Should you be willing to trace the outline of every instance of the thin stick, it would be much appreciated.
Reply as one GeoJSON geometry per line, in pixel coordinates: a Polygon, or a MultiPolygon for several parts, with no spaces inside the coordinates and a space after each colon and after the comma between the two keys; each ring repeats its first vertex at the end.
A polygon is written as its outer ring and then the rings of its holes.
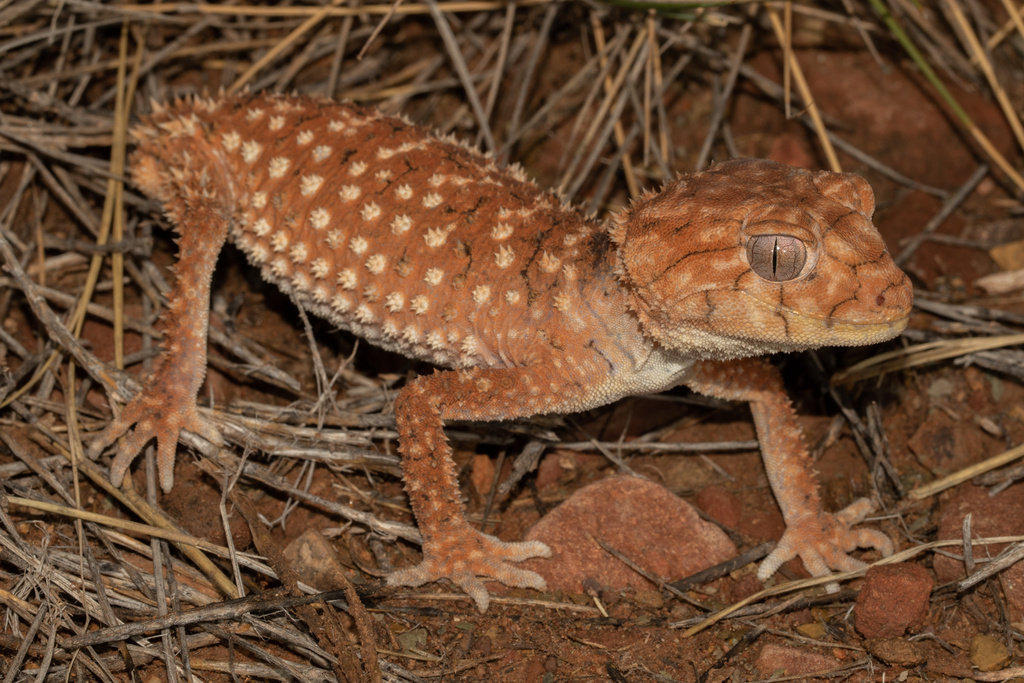
{"type": "Polygon", "coordinates": [[[1013,105],[1009,100],[1004,88],[1000,84],[990,60],[972,28],[957,3],[952,0],[946,0],[946,5],[966,39],[972,53],[972,57],[976,60],[985,76],[1014,134],[1021,149],[1024,150],[1024,127],[1013,105]]]}
{"type": "Polygon", "coordinates": [[[5,499],[12,504],[73,519],[92,522],[108,527],[124,529],[131,532],[199,548],[225,558],[230,556],[229,551],[223,547],[196,537],[169,529],[165,529],[82,510],[61,505],[14,496],[9,496],[5,499]]]}
{"type": "MultiPolygon", "coordinates": [[[[881,559],[858,570],[836,573],[814,578],[791,581],[776,585],[749,596],[710,616],[682,633],[682,637],[688,638],[721,621],[737,612],[744,607],[768,597],[779,595],[835,582],[839,582],[862,577],[872,567],[901,563],[928,551],[943,547],[953,547],[962,545],[962,538],[934,541],[917,545],[881,559]]],[[[980,539],[973,541],[974,546],[1008,543],[1016,543],[1024,540],[1024,536],[1006,536],[980,539]]]]}
{"type": "Polygon", "coordinates": [[[1014,7],[1012,0],[1002,0],[1004,6],[1009,14],[1009,18],[1003,26],[995,33],[991,36],[986,45],[989,50],[993,49],[1001,43],[1015,28],[1022,37],[1024,37],[1024,4],[1019,7],[1014,7]]]}
{"type": "Polygon", "coordinates": [[[869,0],[883,20],[928,81],[952,110],[961,123],[989,157],[1017,186],[1020,190],[1024,190],[1024,179],[974,123],[938,77],[930,65],[900,26],[881,0],[869,0]]]}
{"type": "MultiPolygon", "coordinates": [[[[628,151],[624,150],[621,155],[622,165],[630,197],[636,197],[639,193],[639,184],[633,171],[631,156],[628,151]]],[[[599,53],[604,53],[607,46],[603,28],[596,13],[591,11],[590,15],[595,44],[599,53]]],[[[625,139],[624,127],[621,120],[617,120],[614,125],[614,133],[617,144],[621,147],[625,139]]],[[[614,83],[611,73],[606,73],[603,83],[604,89],[607,97],[612,97],[614,93],[614,83]]],[[[656,52],[657,48],[652,34],[648,33],[648,38],[652,44],[652,50],[656,52]]],[[[601,57],[601,68],[606,66],[608,58],[601,57]]],[[[645,138],[645,148],[647,143],[645,138]]]]}
{"type": "Polygon", "coordinates": [[[756,5],[752,5],[752,11],[749,21],[744,25],[730,63],[729,71],[708,125],[708,131],[701,149],[694,170],[703,170],[708,164],[713,144],[723,118],[726,104],[732,93],[749,44],[752,31],[753,19],[753,13],[756,9],[756,5]]]}
{"type": "Polygon", "coordinates": [[[896,264],[902,266],[913,254],[923,241],[941,225],[977,186],[989,171],[989,165],[982,163],[959,189],[945,201],[941,209],[926,225],[919,233],[912,238],[894,260],[896,264]]]}
{"type": "MultiPolygon", "coordinates": [[[[225,5],[214,3],[186,3],[173,2],[167,3],[117,5],[120,13],[159,14],[185,16],[197,14],[206,15],[226,15],[239,18],[293,18],[320,15],[334,17],[395,14],[400,15],[423,15],[431,13],[426,3],[408,3],[394,8],[389,4],[378,4],[350,7],[338,7],[336,2],[328,7],[321,7],[293,5],[289,6],[225,5]]],[[[507,5],[506,0],[470,0],[438,3],[439,10],[448,13],[467,13],[503,10],[507,5]]],[[[547,0],[517,0],[517,5],[521,7],[558,4],[547,0]]],[[[113,20],[104,24],[115,23],[120,20],[113,20]]]]}
{"type": "Polygon", "coordinates": [[[981,338],[967,338],[929,342],[880,354],[852,366],[846,370],[836,373],[831,380],[833,384],[849,383],[866,379],[890,372],[907,369],[946,359],[958,357],[977,352],[1024,344],[1024,333],[981,338]]]}
{"type": "Polygon", "coordinates": [[[461,53],[458,42],[445,15],[440,9],[438,3],[434,0],[427,0],[430,14],[434,21],[441,36],[452,63],[458,75],[464,91],[473,111],[484,140],[485,150],[492,153],[496,152],[496,145],[487,116],[482,105],[467,64],[461,53]]]}
{"type": "Polygon", "coordinates": [[[299,26],[277,43],[231,84],[225,91],[229,94],[234,94],[241,90],[257,73],[270,63],[306,33],[330,15],[330,10],[346,0],[331,0],[330,4],[316,10],[299,26]]]}
{"type": "Polygon", "coordinates": [[[775,10],[770,7],[765,7],[778,41],[788,55],[786,62],[792,70],[792,76],[803,99],[806,104],[808,114],[811,118],[830,169],[834,172],[841,172],[842,169],[816,104],[813,99],[801,68],[792,50],[787,50],[788,42],[781,22],[775,10]]]}
{"type": "Polygon", "coordinates": [[[914,489],[909,492],[909,497],[915,500],[920,500],[931,496],[969,480],[974,477],[1010,463],[1024,456],[1024,443],[1002,453],[972,465],[920,487],[914,489]]]}

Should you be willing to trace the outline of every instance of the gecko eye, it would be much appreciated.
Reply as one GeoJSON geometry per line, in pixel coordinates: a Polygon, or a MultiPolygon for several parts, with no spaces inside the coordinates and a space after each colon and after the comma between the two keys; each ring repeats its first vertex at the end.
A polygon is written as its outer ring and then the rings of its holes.
{"type": "Polygon", "coordinates": [[[773,282],[782,282],[794,279],[801,274],[806,262],[807,252],[805,244],[795,237],[783,235],[759,235],[751,238],[747,244],[746,253],[748,262],[752,270],[763,279],[773,282]]]}

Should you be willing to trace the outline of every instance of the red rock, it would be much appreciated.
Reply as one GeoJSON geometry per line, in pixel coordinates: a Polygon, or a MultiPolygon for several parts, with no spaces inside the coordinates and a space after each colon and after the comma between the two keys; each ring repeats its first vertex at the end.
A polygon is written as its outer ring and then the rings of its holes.
{"type": "MultiPolygon", "coordinates": [[[[897,64],[883,71],[878,69],[868,51],[801,51],[797,53],[810,89],[826,115],[842,115],[845,123],[873,132],[865,151],[885,159],[901,161],[900,171],[921,182],[943,186],[953,177],[966,177],[976,166],[968,145],[950,143],[962,135],[953,118],[943,114],[941,108],[925,104],[933,97],[930,89],[914,76],[914,71],[897,64]]],[[[1012,147],[1012,133],[994,103],[976,91],[972,92],[948,81],[947,86],[978,127],[987,134],[995,147],[1007,153],[1012,147]]]]}
{"type": "Polygon", "coordinates": [[[708,486],[700,490],[695,497],[695,504],[709,517],[721,524],[732,529],[737,529],[742,520],[743,506],[741,500],[721,486],[708,486]]]}
{"type": "Polygon", "coordinates": [[[596,467],[606,465],[607,461],[603,456],[556,449],[547,453],[540,461],[535,479],[535,485],[538,491],[545,492],[574,481],[596,467]]]}
{"type": "Polygon", "coordinates": [[[539,462],[535,479],[535,485],[538,491],[544,491],[558,484],[563,474],[565,468],[560,461],[560,458],[548,452],[539,462]]]}
{"type": "Polygon", "coordinates": [[[650,589],[652,584],[606,553],[593,539],[600,539],[646,569],[670,580],[682,578],[732,557],[736,552],[735,546],[719,528],[702,520],[691,506],[662,486],[647,480],[625,476],[615,476],[598,481],[579,490],[527,532],[526,540],[541,540],[552,549],[552,558],[523,562],[520,566],[540,573],[547,581],[549,589],[581,593],[585,579],[602,586],[650,589]]]}
{"type": "Polygon", "coordinates": [[[772,676],[777,672],[790,676],[811,674],[829,671],[836,668],[841,664],[837,659],[800,648],[783,646],[772,643],[763,646],[757,659],[755,665],[764,677],[772,676]]]}
{"type": "Polygon", "coordinates": [[[928,649],[926,644],[921,642],[912,642],[905,638],[897,637],[895,638],[866,638],[863,644],[865,648],[875,657],[891,665],[902,667],[913,667],[925,662],[927,658],[928,649]]]}
{"type": "Polygon", "coordinates": [[[930,595],[934,582],[927,570],[918,565],[906,563],[873,567],[868,570],[854,609],[855,627],[865,638],[899,638],[909,629],[919,628],[927,614],[930,595]]]}
{"type": "Polygon", "coordinates": [[[287,560],[302,581],[323,591],[333,590],[349,583],[345,570],[331,544],[319,531],[309,529],[286,546],[284,553],[287,560]]]}
{"type": "Polygon", "coordinates": [[[935,409],[920,426],[907,445],[936,476],[944,476],[977,462],[992,446],[972,420],[955,420],[943,411],[935,409]]]}
{"type": "MultiPolygon", "coordinates": [[[[971,485],[964,485],[950,498],[943,502],[940,510],[938,539],[961,539],[963,520],[967,513],[972,513],[972,536],[975,538],[1024,535],[1024,484],[1017,484],[1006,489],[992,498],[985,489],[971,485]]],[[[1024,563],[1018,563],[998,574],[1013,620],[1024,618],[1024,563]]],[[[938,581],[945,583],[966,577],[963,561],[936,554],[932,565],[938,581]]],[[[975,546],[974,553],[976,558],[994,557],[1005,548],[1007,544],[994,544],[987,546],[975,546]]],[[[959,548],[949,548],[958,555],[963,551],[959,548]]]]}

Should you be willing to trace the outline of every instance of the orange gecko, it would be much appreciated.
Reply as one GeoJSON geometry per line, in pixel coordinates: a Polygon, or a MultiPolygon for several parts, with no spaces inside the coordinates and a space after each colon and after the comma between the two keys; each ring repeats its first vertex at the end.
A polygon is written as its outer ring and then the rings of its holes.
{"type": "Polygon", "coordinates": [[[382,347],[450,369],[414,379],[399,392],[394,404],[406,490],[423,538],[423,562],[390,574],[388,584],[408,587],[448,578],[486,610],[490,598],[482,580],[542,589],[544,579],[514,563],[550,553],[542,542],[503,542],[468,525],[443,424],[445,420],[497,420],[591,409],[627,396],[684,385],[709,396],[750,402],[770,483],[788,528],[757,574],[764,581],[787,559],[799,556],[813,576],[863,566],[847,553],[859,546],[892,553],[889,537],[873,529],[852,529],[874,506],[863,498],[835,515],[823,511],[808,453],[777,370],[757,356],[829,345],[865,345],[889,340],[904,330],[912,304],[912,285],[894,264],[873,224],[874,193],[858,175],[804,171],[763,160],[742,159],[718,164],[704,172],[681,176],[604,221],[587,216],[526,178],[519,168],[500,169],[492,159],[453,140],[369,108],[308,97],[253,94],[181,101],[157,110],[134,131],[133,179],[145,193],[160,200],[180,236],[180,253],[167,311],[164,363],[90,447],[94,457],[123,436],[110,475],[117,485],[144,444],[156,438],[161,486],[170,490],[179,433],[187,429],[219,445],[221,436],[198,416],[194,403],[205,374],[211,275],[221,248],[229,238],[268,279],[309,311],[382,347]]]}

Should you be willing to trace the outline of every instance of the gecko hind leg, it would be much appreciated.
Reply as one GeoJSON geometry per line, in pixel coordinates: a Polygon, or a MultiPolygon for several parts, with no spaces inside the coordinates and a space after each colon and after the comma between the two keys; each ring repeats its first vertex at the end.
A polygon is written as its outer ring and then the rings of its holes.
{"type": "Polygon", "coordinates": [[[111,481],[116,487],[120,485],[131,463],[149,441],[156,439],[158,472],[161,488],[169,492],[173,485],[173,470],[178,440],[182,429],[194,433],[217,445],[224,443],[218,431],[200,416],[196,408],[196,397],[206,374],[209,303],[212,275],[219,254],[227,237],[229,221],[215,194],[182,191],[165,203],[166,210],[178,227],[180,252],[174,268],[175,281],[163,319],[165,326],[165,346],[160,367],[145,383],[145,389],[131,399],[122,411],[90,445],[88,456],[93,459],[125,434],[111,467],[111,481]]]}

